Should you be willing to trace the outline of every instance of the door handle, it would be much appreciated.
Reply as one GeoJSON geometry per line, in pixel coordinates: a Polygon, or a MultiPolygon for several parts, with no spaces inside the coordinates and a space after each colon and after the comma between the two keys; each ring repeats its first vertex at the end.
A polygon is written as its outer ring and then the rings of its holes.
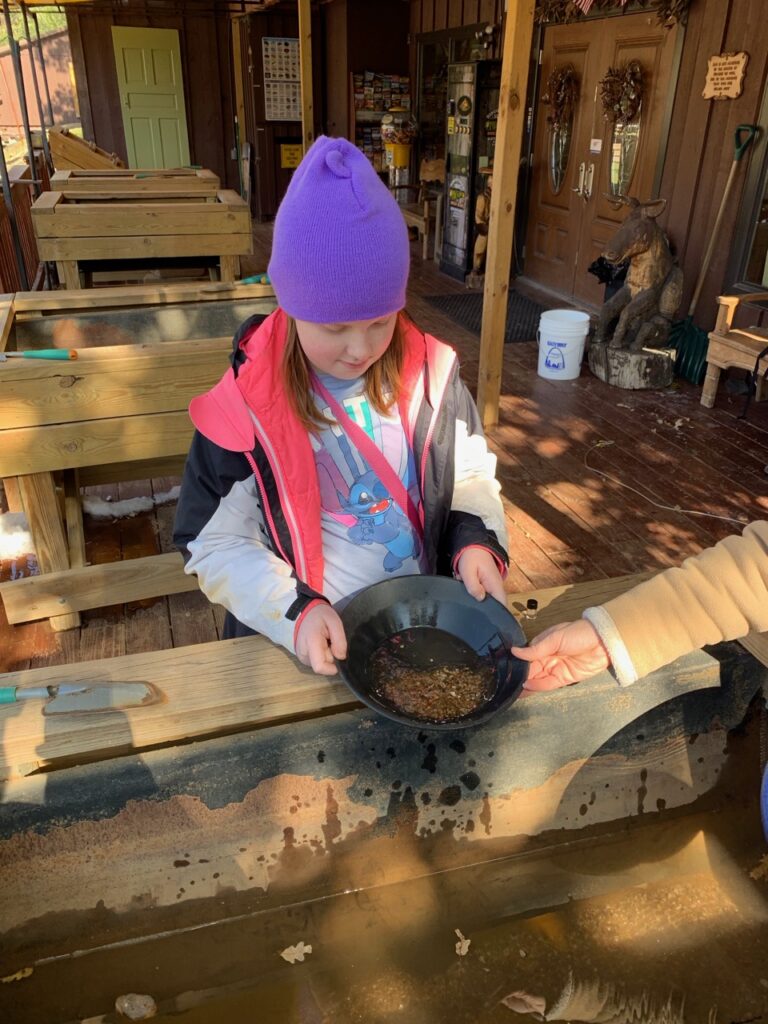
{"type": "Polygon", "coordinates": [[[590,163],[587,168],[583,193],[582,192],[584,200],[586,201],[592,196],[594,173],[595,167],[593,163],[590,163]]]}
{"type": "Polygon", "coordinates": [[[584,187],[586,166],[584,162],[581,162],[579,166],[579,174],[578,185],[572,188],[572,191],[583,197],[584,193],[583,191],[584,187]]]}

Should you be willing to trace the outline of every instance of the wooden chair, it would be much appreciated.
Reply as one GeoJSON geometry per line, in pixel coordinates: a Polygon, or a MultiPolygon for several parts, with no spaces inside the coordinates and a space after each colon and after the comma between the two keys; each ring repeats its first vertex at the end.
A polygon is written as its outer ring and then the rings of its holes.
{"type": "MultiPolygon", "coordinates": [[[[707,370],[701,397],[701,404],[708,408],[713,408],[721,371],[731,367],[753,371],[758,354],[768,345],[768,327],[737,328],[732,325],[739,303],[768,302],[768,291],[738,295],[718,296],[719,307],[715,328],[710,332],[707,354],[707,370]]],[[[765,382],[759,381],[756,400],[768,398],[765,382]]]]}
{"type": "Polygon", "coordinates": [[[415,227],[422,242],[422,257],[425,261],[428,257],[428,242],[432,223],[435,233],[434,258],[438,258],[441,230],[443,194],[443,186],[445,179],[445,161],[441,159],[421,160],[419,171],[419,185],[396,186],[391,189],[396,195],[403,189],[414,191],[416,195],[415,202],[400,205],[405,222],[410,227],[415,227]]]}

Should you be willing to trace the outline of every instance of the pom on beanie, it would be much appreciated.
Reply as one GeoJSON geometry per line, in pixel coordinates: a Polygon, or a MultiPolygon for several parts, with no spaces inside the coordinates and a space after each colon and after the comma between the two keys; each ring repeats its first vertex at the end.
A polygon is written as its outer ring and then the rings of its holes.
{"type": "Polygon", "coordinates": [[[363,153],[347,140],[320,136],[308,150],[292,178],[276,216],[271,259],[267,270],[280,306],[293,318],[319,323],[342,323],[371,319],[400,310],[404,305],[410,258],[408,233],[400,208],[363,153]]]}

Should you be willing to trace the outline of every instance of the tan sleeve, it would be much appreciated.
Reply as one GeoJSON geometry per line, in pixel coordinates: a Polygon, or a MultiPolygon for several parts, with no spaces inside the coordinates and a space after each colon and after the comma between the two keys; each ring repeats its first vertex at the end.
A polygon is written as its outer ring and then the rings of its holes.
{"type": "Polygon", "coordinates": [[[768,521],[759,521],[749,525],[741,536],[732,536],[688,559],[679,567],[668,569],[601,607],[586,610],[584,615],[596,628],[608,650],[620,683],[626,685],[683,655],[702,646],[745,636],[751,629],[760,632],[768,630],[768,521]]]}

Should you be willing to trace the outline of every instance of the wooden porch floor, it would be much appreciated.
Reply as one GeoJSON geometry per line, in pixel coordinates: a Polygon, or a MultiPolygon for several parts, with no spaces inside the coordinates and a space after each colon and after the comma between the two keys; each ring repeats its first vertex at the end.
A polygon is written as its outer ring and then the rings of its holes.
{"type": "MultiPolygon", "coordinates": [[[[752,405],[746,420],[737,419],[744,401],[721,385],[714,410],[699,405],[699,390],[683,382],[664,392],[627,392],[602,384],[585,368],[576,382],[551,382],[538,377],[536,343],[506,344],[500,423],[488,436],[498,462],[508,523],[512,564],[507,587],[515,591],[622,575],[668,566],[734,532],[751,519],[768,516],[768,403],[752,405]]],[[[9,627],[0,606],[0,672],[87,660],[216,640],[222,617],[198,592],[84,612],[81,628],[57,634],[45,622],[9,627]]],[[[87,558],[92,564],[172,550],[173,504],[161,504],[150,510],[116,519],[86,517],[87,558]]],[[[407,311],[421,327],[453,344],[460,354],[465,380],[474,392],[477,375],[479,342],[476,336],[460,328],[425,301],[426,295],[464,290],[461,284],[439,273],[436,264],[422,262],[415,242],[407,311]]],[[[92,489],[93,496],[114,501],[165,494],[179,481],[165,478],[92,489]]],[[[256,225],[256,253],[242,273],[262,272],[267,265],[272,225],[256,225]]],[[[20,558],[0,564],[0,581],[29,573],[35,559],[20,558]]]]}

